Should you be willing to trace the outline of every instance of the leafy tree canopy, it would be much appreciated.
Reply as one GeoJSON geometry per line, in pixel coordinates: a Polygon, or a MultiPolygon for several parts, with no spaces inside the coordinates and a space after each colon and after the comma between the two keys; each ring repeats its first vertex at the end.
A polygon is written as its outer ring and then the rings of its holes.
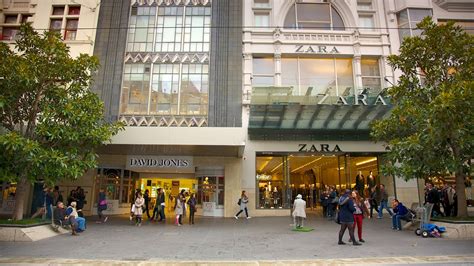
{"type": "MultiPolygon", "coordinates": [[[[376,140],[387,142],[391,151],[386,155],[391,163],[384,169],[386,173],[401,176],[407,179],[414,178],[423,178],[432,175],[445,175],[449,172],[456,172],[456,177],[462,179],[465,173],[470,171],[469,159],[473,158],[474,134],[474,37],[464,32],[461,28],[449,23],[442,25],[435,24],[429,16],[417,25],[422,31],[421,36],[405,38],[401,46],[399,55],[393,55],[389,57],[389,62],[394,69],[401,70],[402,74],[397,85],[389,89],[389,94],[392,98],[393,109],[389,118],[374,122],[371,134],[376,140]]],[[[460,183],[456,182],[459,189],[460,183]]]]}
{"type": "Polygon", "coordinates": [[[0,44],[0,179],[20,182],[19,186],[27,181],[43,180],[50,184],[54,184],[59,180],[65,178],[75,179],[83,175],[86,170],[96,166],[96,148],[106,142],[123,127],[120,123],[105,123],[103,116],[103,104],[96,94],[89,90],[93,76],[98,68],[98,58],[84,54],[72,59],[68,49],[59,35],[53,32],[37,33],[28,25],[22,25],[14,50],[4,43],[0,44]]]}

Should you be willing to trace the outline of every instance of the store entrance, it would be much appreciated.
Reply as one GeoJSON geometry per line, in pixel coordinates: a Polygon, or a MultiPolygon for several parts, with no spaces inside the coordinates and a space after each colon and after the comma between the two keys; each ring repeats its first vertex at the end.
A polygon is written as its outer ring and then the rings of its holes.
{"type": "Polygon", "coordinates": [[[270,156],[262,154],[257,156],[256,168],[257,172],[257,190],[258,200],[257,208],[263,209],[290,208],[293,201],[296,195],[301,194],[307,203],[307,207],[313,209],[320,205],[320,196],[323,191],[333,188],[339,193],[347,188],[359,190],[362,195],[367,196],[371,187],[380,182],[378,179],[379,171],[377,155],[353,154],[336,154],[332,155],[312,154],[311,155],[291,154],[274,155],[270,156]]]}
{"type": "Polygon", "coordinates": [[[153,177],[153,175],[149,177],[144,177],[140,178],[140,182],[138,183],[138,187],[143,193],[147,190],[149,191],[150,199],[149,209],[150,215],[152,215],[154,206],[155,206],[157,197],[157,192],[159,188],[162,188],[165,193],[165,215],[168,217],[172,217],[174,214],[175,197],[184,189],[190,195],[197,192],[198,179],[192,176],[168,177],[166,175],[162,175],[153,177]]]}

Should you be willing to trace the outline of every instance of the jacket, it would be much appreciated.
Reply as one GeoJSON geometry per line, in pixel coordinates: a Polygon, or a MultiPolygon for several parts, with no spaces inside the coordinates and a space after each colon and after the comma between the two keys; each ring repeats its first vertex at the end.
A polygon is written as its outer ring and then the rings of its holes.
{"type": "Polygon", "coordinates": [[[294,203],[293,207],[294,205],[293,217],[301,217],[306,218],[306,212],[305,214],[306,205],[306,201],[305,201],[302,199],[295,199],[294,203]]]}
{"type": "Polygon", "coordinates": [[[394,208],[393,209],[394,213],[401,216],[404,216],[408,214],[408,210],[401,202],[394,208]]]}
{"type": "Polygon", "coordinates": [[[353,214],[355,211],[353,200],[351,199],[346,195],[343,195],[339,200],[339,212],[338,217],[340,222],[343,223],[354,223],[354,218],[353,214]]]}
{"type": "Polygon", "coordinates": [[[248,201],[249,201],[247,196],[243,196],[245,197],[241,197],[240,209],[243,210],[244,210],[248,207],[247,206],[248,201]]]}

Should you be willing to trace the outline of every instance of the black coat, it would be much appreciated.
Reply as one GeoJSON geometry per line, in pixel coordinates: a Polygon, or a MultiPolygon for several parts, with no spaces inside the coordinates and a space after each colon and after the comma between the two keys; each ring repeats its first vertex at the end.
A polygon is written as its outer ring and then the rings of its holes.
{"type": "Polygon", "coordinates": [[[354,219],[353,214],[355,211],[354,204],[353,200],[347,197],[348,196],[344,196],[340,198],[339,203],[339,221],[342,223],[354,223],[354,219]]]}

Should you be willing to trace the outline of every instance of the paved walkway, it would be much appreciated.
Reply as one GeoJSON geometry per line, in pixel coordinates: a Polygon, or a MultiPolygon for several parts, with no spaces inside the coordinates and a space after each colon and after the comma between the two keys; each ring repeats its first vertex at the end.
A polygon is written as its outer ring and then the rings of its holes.
{"type": "MultiPolygon", "coordinates": [[[[106,224],[95,224],[93,219],[89,217],[88,230],[76,238],[67,234],[31,243],[20,243],[0,242],[0,263],[26,262],[39,258],[44,259],[37,264],[48,264],[49,259],[71,259],[80,264],[82,260],[98,260],[98,265],[115,264],[114,261],[144,262],[173,262],[218,261],[227,263],[237,261],[241,264],[262,264],[277,260],[286,261],[290,264],[301,264],[321,262],[332,264],[345,263],[340,259],[357,258],[354,262],[395,264],[416,263],[428,263],[430,258],[438,258],[431,263],[456,262],[465,263],[474,261],[474,241],[466,240],[453,240],[429,238],[425,239],[417,236],[411,231],[391,231],[391,220],[387,217],[383,219],[364,220],[364,238],[367,242],[358,247],[350,245],[341,246],[337,245],[337,236],[339,225],[315,216],[310,216],[306,226],[314,228],[312,232],[294,232],[290,230],[291,219],[287,217],[266,217],[236,220],[232,218],[201,218],[196,220],[196,224],[191,226],[186,224],[180,227],[174,226],[170,220],[165,224],[144,222],[143,227],[132,226],[126,217],[111,217],[106,224]],[[392,257],[407,257],[401,260],[392,257]]],[[[346,232],[345,241],[349,238],[346,232]]]]}

